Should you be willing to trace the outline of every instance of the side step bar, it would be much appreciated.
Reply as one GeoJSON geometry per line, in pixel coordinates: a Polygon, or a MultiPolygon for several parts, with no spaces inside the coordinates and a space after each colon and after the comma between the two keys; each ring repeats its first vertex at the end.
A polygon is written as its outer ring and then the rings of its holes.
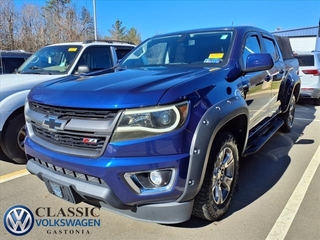
{"type": "Polygon", "coordinates": [[[276,118],[270,122],[268,126],[264,128],[248,140],[247,148],[243,154],[242,156],[245,156],[256,153],[271,137],[275,134],[284,123],[284,121],[283,120],[279,118],[276,118]]]}

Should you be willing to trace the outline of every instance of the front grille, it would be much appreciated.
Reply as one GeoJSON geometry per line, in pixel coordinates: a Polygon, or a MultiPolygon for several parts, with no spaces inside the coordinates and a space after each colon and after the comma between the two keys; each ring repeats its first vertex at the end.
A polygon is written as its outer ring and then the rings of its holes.
{"type": "Polygon", "coordinates": [[[80,156],[88,157],[92,158],[101,156],[109,141],[116,125],[117,120],[120,116],[121,112],[119,111],[78,109],[58,107],[36,103],[37,102],[29,102],[25,109],[26,115],[26,122],[28,130],[31,131],[30,138],[35,142],[46,148],[57,152],[80,156]]]}
{"type": "Polygon", "coordinates": [[[33,102],[29,102],[30,109],[31,109],[36,112],[42,113],[46,115],[53,115],[66,117],[85,118],[108,119],[112,119],[117,115],[117,111],[108,111],[98,110],[84,109],[66,108],[56,107],[48,105],[45,105],[33,102]]]}
{"type": "Polygon", "coordinates": [[[100,152],[104,146],[104,145],[106,141],[106,136],[102,137],[92,136],[83,133],[80,135],[81,136],[66,132],[59,133],[61,132],[54,132],[44,128],[41,125],[39,126],[32,124],[33,132],[34,130],[35,135],[44,140],[52,143],[56,145],[68,147],[77,148],[84,150],[95,150],[100,152]]]}
{"type": "Polygon", "coordinates": [[[100,185],[106,185],[106,184],[103,179],[89,175],[77,172],[51,164],[44,161],[36,158],[33,158],[29,160],[29,161],[33,160],[42,166],[50,170],[63,175],[80,180],[93,183],[100,185]]]}

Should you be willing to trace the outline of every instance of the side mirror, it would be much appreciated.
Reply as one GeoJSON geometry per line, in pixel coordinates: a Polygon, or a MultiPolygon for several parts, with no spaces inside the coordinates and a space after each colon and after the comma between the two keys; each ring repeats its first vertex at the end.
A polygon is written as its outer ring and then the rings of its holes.
{"type": "Polygon", "coordinates": [[[274,62],[271,55],[268,53],[257,53],[253,54],[249,54],[247,57],[246,62],[246,67],[242,70],[244,74],[245,73],[254,72],[259,71],[268,70],[272,68],[274,64],[274,62]]]}
{"type": "Polygon", "coordinates": [[[225,78],[228,82],[231,82],[242,76],[244,76],[246,73],[253,72],[268,70],[272,68],[274,64],[272,57],[269,53],[253,53],[255,54],[250,54],[247,56],[246,63],[246,67],[242,69],[240,65],[237,61],[234,66],[228,73],[225,78]]]}
{"type": "Polygon", "coordinates": [[[91,71],[90,70],[89,66],[85,65],[80,65],[79,67],[78,65],[77,74],[87,73],[91,71]]]}

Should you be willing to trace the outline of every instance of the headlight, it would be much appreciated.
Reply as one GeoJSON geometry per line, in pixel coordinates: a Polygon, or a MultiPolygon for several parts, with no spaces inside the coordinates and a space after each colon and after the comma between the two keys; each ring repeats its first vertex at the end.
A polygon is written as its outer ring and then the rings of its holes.
{"type": "Polygon", "coordinates": [[[120,119],[114,134],[111,141],[119,141],[124,140],[141,138],[158,135],[164,133],[172,131],[182,126],[185,121],[187,117],[188,111],[188,102],[184,102],[179,104],[164,106],[160,106],[137,109],[129,109],[124,111],[120,119]]]}

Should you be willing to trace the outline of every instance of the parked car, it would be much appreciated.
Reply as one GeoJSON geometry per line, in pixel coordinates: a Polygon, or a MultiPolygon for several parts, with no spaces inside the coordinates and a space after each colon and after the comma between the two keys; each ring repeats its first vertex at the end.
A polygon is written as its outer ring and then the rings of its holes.
{"type": "Polygon", "coordinates": [[[293,126],[295,106],[300,90],[300,80],[296,72],[298,61],[294,58],[286,64],[281,47],[269,32],[255,27],[238,26],[190,30],[158,35],[146,40],[129,53],[119,64],[115,73],[96,76],[72,76],[38,84],[29,92],[25,107],[27,134],[25,141],[25,150],[28,156],[27,169],[46,183],[49,192],[62,199],[75,203],[83,201],[141,220],[163,223],[176,223],[186,221],[192,215],[211,221],[221,218],[227,211],[237,184],[240,156],[256,153],[277,131],[290,132],[293,126]]]}
{"type": "Polygon", "coordinates": [[[33,53],[22,51],[23,50],[9,51],[0,50],[0,74],[8,74],[13,73],[24,63],[32,54],[33,53]]]}
{"type": "Polygon", "coordinates": [[[300,69],[299,73],[301,80],[301,88],[300,97],[303,98],[313,98],[314,100],[315,105],[320,105],[320,52],[318,51],[312,51],[310,52],[299,52],[296,54],[296,58],[298,59],[300,67],[298,68],[300,69]]]}
{"type": "Polygon", "coordinates": [[[83,42],[60,43],[43,47],[36,52],[22,64],[15,74],[2,74],[0,81],[0,140],[1,148],[7,157],[18,163],[25,163],[26,159],[24,151],[25,126],[24,111],[24,105],[27,94],[32,87],[42,82],[51,80],[70,75],[93,74],[101,74],[107,72],[113,71],[112,69],[122,57],[132,50],[136,46],[132,43],[113,40],[88,40],[83,42]]]}

